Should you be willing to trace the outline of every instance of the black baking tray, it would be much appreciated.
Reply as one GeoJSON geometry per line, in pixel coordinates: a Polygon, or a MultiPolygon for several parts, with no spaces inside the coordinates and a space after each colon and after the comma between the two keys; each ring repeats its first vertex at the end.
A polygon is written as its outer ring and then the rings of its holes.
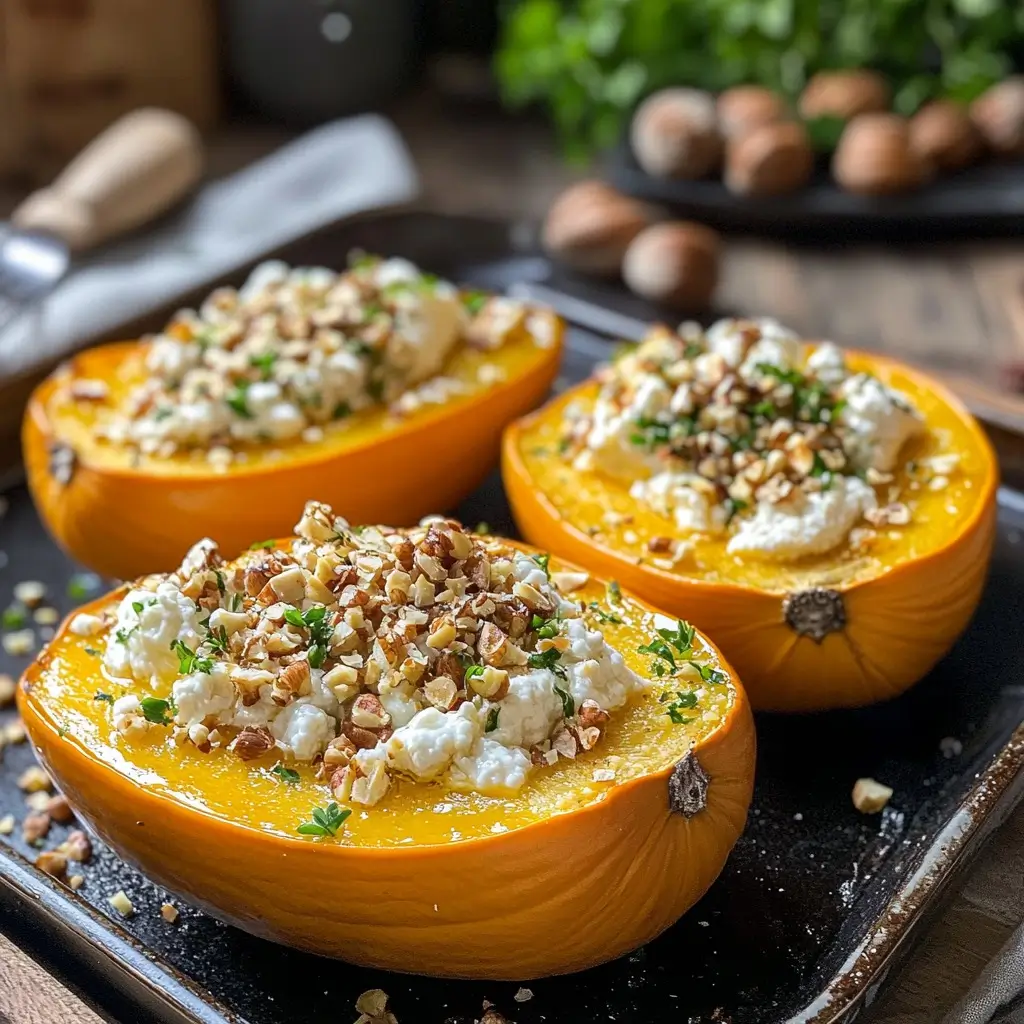
{"type": "Polygon", "coordinates": [[[827,239],[831,241],[862,242],[869,239],[976,238],[980,236],[1018,236],[1024,232],[1024,161],[991,161],[937,178],[916,191],[881,197],[856,195],[839,188],[831,177],[827,158],[819,160],[809,184],[791,194],[766,197],[739,196],[729,191],[718,178],[691,180],[659,178],[647,174],[639,165],[625,140],[608,155],[607,173],[610,180],[620,191],[669,208],[680,217],[697,220],[722,230],[748,232],[796,240],[827,239]]]}
{"type": "MultiPolygon", "coordinates": [[[[747,830],[710,893],[678,924],[650,945],[604,967],[568,977],[525,982],[534,997],[517,1003],[518,984],[455,982],[371,971],[293,951],[246,935],[174,900],[183,912],[178,925],[167,925],[158,914],[166,894],[99,844],[84,887],[75,894],[37,872],[19,834],[0,840],[0,924],[125,1024],[141,1020],[196,1024],[297,1024],[311,1020],[347,1020],[358,993],[375,986],[389,992],[400,1024],[471,1024],[487,999],[518,1024],[595,1021],[760,1024],[850,1022],[869,1003],[961,871],[1024,793],[1024,664],[1020,657],[1024,601],[1024,495],[1003,489],[993,569],[978,613],[968,633],[926,681],[892,703],[858,711],[809,716],[759,716],[758,778],[747,830]],[[872,776],[894,787],[893,802],[880,816],[860,816],[850,802],[851,785],[860,776],[872,776]],[[138,913],[122,922],[106,902],[118,888],[127,891],[138,913]]],[[[280,253],[289,260],[339,265],[352,247],[410,256],[433,270],[467,283],[502,289],[525,281],[563,287],[517,228],[474,220],[405,212],[332,229],[280,253]]],[[[9,491],[10,509],[0,524],[0,606],[6,606],[17,580],[44,580],[62,613],[72,607],[64,588],[75,566],[47,539],[23,487],[9,491]]],[[[581,377],[613,350],[613,338],[574,326],[558,388],[581,377]]],[[[497,474],[455,511],[469,524],[486,519],[496,531],[513,528],[497,474]]],[[[14,780],[32,759],[25,745],[7,748],[0,763],[0,814],[25,812],[14,780]]],[[[611,290],[603,298],[634,317],[643,310],[611,290]]],[[[1,655],[0,671],[19,673],[27,660],[1,655]]],[[[556,942],[540,927],[523,942],[556,942]]]]}

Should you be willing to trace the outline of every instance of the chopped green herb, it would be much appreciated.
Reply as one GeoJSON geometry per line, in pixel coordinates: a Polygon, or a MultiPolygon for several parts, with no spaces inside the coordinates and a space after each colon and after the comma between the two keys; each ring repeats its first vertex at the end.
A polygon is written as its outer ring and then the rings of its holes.
{"type": "Polygon", "coordinates": [[[277,359],[277,354],[271,350],[257,355],[250,356],[250,365],[260,370],[263,381],[269,380],[272,374],[273,367],[277,359]]]}
{"type": "Polygon", "coordinates": [[[340,401],[335,406],[332,413],[332,418],[337,419],[345,418],[351,415],[352,411],[350,404],[344,401],[340,401]]]}
{"type": "Polygon", "coordinates": [[[484,671],[484,665],[474,663],[466,665],[464,675],[465,679],[468,680],[482,675],[484,671]]]}
{"type": "Polygon", "coordinates": [[[250,550],[254,550],[263,549],[272,550],[276,548],[276,540],[272,539],[270,540],[266,540],[254,543],[250,545],[250,550]]]}
{"type": "Polygon", "coordinates": [[[563,714],[565,718],[572,718],[576,712],[574,700],[571,694],[557,685],[554,685],[554,693],[560,698],[563,710],[563,714]]]}
{"type": "Polygon", "coordinates": [[[378,379],[371,379],[366,386],[366,391],[375,402],[382,402],[384,391],[384,382],[378,379]]]}
{"type": "Polygon", "coordinates": [[[248,385],[244,383],[238,383],[225,397],[226,404],[240,417],[246,419],[250,419],[254,417],[247,406],[247,397],[248,385]]]}
{"type": "Polygon", "coordinates": [[[148,722],[159,725],[166,726],[173,724],[173,713],[176,709],[172,701],[147,696],[140,700],[140,707],[145,718],[148,722]]]}
{"type": "Polygon", "coordinates": [[[2,614],[2,624],[4,629],[17,629],[23,626],[27,620],[27,611],[24,606],[17,604],[13,604],[5,609],[2,614]]]}
{"type": "Polygon", "coordinates": [[[724,506],[726,510],[726,517],[725,522],[727,526],[737,514],[745,510],[749,507],[749,502],[731,497],[727,497],[724,502],[724,506]]]}
{"type": "Polygon", "coordinates": [[[612,580],[608,582],[606,589],[606,595],[609,602],[613,604],[620,605],[623,599],[620,585],[617,581],[612,580]]]}
{"type": "Polygon", "coordinates": [[[113,705],[115,698],[110,694],[102,692],[97,692],[93,699],[96,701],[105,702],[113,705]]]}
{"type": "Polygon", "coordinates": [[[282,781],[291,784],[296,784],[300,782],[300,776],[298,772],[281,764],[277,764],[270,772],[282,781]]]}
{"type": "Polygon", "coordinates": [[[488,535],[491,531],[491,527],[489,523],[485,521],[479,521],[474,528],[472,532],[477,535],[488,535]]]}
{"type": "Polygon", "coordinates": [[[285,621],[292,625],[302,628],[306,625],[301,611],[294,608],[287,608],[284,613],[285,621]]]}
{"type": "Polygon", "coordinates": [[[218,570],[214,570],[216,580],[219,594],[223,597],[226,591],[226,587],[223,573],[218,570]]]}
{"type": "Polygon", "coordinates": [[[229,606],[229,610],[233,612],[240,610],[242,606],[242,596],[238,593],[233,593],[230,598],[229,606]]]}
{"type": "Polygon", "coordinates": [[[369,254],[362,250],[354,250],[349,253],[348,260],[348,265],[351,270],[363,270],[370,269],[378,265],[381,261],[381,257],[371,254],[369,254]]]}
{"type": "Polygon", "coordinates": [[[311,816],[312,820],[299,825],[297,830],[299,834],[321,837],[335,836],[345,821],[351,814],[350,808],[342,810],[336,803],[332,802],[325,809],[317,807],[313,809],[311,816]]]}
{"type": "Polygon", "coordinates": [[[612,613],[605,611],[595,600],[589,604],[589,608],[594,614],[598,621],[604,624],[621,624],[623,620],[618,616],[612,613]]]}
{"type": "Polygon", "coordinates": [[[560,653],[557,649],[552,647],[542,652],[536,652],[528,655],[527,664],[532,668],[537,668],[546,669],[565,679],[566,674],[565,670],[559,663],[560,653]]]}
{"type": "Polygon", "coordinates": [[[191,674],[195,672],[208,673],[213,671],[214,664],[211,658],[201,658],[181,640],[175,639],[170,643],[170,649],[178,656],[180,673],[184,675],[191,674]]]}
{"type": "Polygon", "coordinates": [[[136,614],[140,616],[145,608],[146,607],[154,605],[157,603],[156,599],[152,599],[147,601],[138,601],[132,602],[132,607],[136,614]]]}
{"type": "Polygon", "coordinates": [[[669,443],[670,439],[672,424],[644,417],[640,417],[636,422],[633,432],[630,436],[630,442],[635,445],[644,447],[650,450],[669,443]]]}
{"type": "Polygon", "coordinates": [[[537,631],[539,637],[545,639],[552,639],[559,633],[560,627],[560,622],[556,619],[546,619],[536,614],[532,616],[531,627],[537,631]]]}
{"type": "Polygon", "coordinates": [[[532,556],[532,560],[536,562],[546,575],[550,577],[549,565],[551,556],[547,553],[532,556]]]}
{"type": "Polygon", "coordinates": [[[136,626],[129,629],[120,628],[116,630],[115,635],[116,641],[121,644],[127,644],[131,635],[138,627],[136,626]]]}
{"type": "Polygon", "coordinates": [[[693,360],[702,354],[704,350],[702,345],[697,342],[688,342],[684,349],[684,358],[688,360],[693,360]]]}
{"type": "Polygon", "coordinates": [[[228,651],[228,636],[225,627],[222,626],[214,630],[211,630],[206,638],[205,642],[212,650],[222,652],[226,654],[228,651]]]}
{"type": "Polygon", "coordinates": [[[489,296],[486,292],[478,291],[470,291],[463,293],[462,302],[465,309],[472,315],[477,315],[487,303],[489,296]]]}
{"type": "Polygon", "coordinates": [[[85,647],[84,649],[85,653],[91,656],[98,656],[102,653],[100,651],[91,647],[85,647]]]}
{"type": "Polygon", "coordinates": [[[496,706],[492,706],[488,713],[485,726],[485,733],[489,733],[495,731],[498,726],[500,711],[500,707],[496,706]]]}
{"type": "Polygon", "coordinates": [[[753,416],[760,416],[770,420],[774,419],[778,416],[777,408],[773,402],[767,399],[763,399],[752,406],[750,411],[753,416]]]}
{"type": "Polygon", "coordinates": [[[68,581],[66,591],[68,597],[80,602],[100,588],[100,579],[93,573],[76,573],[68,581]]]}

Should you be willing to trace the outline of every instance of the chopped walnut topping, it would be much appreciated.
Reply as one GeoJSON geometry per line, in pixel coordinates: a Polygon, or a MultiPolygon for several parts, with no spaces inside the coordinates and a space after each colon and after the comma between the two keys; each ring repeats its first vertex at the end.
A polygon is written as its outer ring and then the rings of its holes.
{"type": "Polygon", "coordinates": [[[856,781],[852,793],[852,801],[857,810],[865,814],[874,814],[883,810],[893,795],[893,789],[878,782],[871,778],[861,778],[856,781]]]}

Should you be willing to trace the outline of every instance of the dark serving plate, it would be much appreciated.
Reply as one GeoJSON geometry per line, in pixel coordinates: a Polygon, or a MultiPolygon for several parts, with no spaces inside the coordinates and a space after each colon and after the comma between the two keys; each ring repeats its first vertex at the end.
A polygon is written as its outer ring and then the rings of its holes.
{"type": "Polygon", "coordinates": [[[1024,162],[989,162],[938,178],[921,189],[888,198],[859,196],[843,191],[832,181],[826,161],[819,163],[809,185],[791,194],[772,197],[743,197],[732,194],[718,179],[686,180],[655,178],[639,167],[628,144],[623,142],[610,154],[607,169],[610,181],[623,192],[669,207],[675,214],[724,230],[779,236],[854,241],[888,238],[910,241],[923,237],[1014,236],[1024,232],[1024,162]]]}
{"type": "MultiPolygon", "coordinates": [[[[760,716],[757,788],[747,830],[710,893],[676,926],[635,954],[584,974],[528,982],[534,998],[516,1002],[517,984],[454,982],[371,971],[293,951],[248,936],[183,905],[180,923],[168,926],[158,915],[166,894],[99,844],[84,887],[75,894],[37,872],[19,834],[0,840],[0,903],[3,927],[125,1023],[142,1020],[195,1024],[296,1024],[314,1019],[345,1020],[359,992],[377,986],[389,992],[400,1024],[470,1024],[488,999],[517,1024],[595,1021],[759,1024],[849,1022],[869,1003],[960,871],[1024,793],[1024,665],[1019,658],[1024,601],[1024,495],[1003,490],[994,565],[981,607],[969,632],[929,678],[895,702],[859,711],[813,716],[760,716]],[[893,786],[896,794],[883,815],[863,817],[850,804],[853,781],[868,774],[893,786]],[[110,909],[106,898],[123,887],[138,911],[124,922],[110,909]],[[962,741],[962,753],[945,758],[939,744],[947,736],[962,741]]],[[[403,213],[332,229],[281,254],[290,260],[341,263],[350,247],[405,254],[459,280],[494,287],[548,280],[548,264],[514,244],[515,232],[494,223],[403,213]]],[[[0,606],[6,605],[16,580],[45,580],[64,612],[70,609],[64,587],[74,567],[46,537],[24,489],[14,488],[0,531],[6,560],[0,572],[0,606]]],[[[456,511],[469,524],[486,519],[496,531],[513,528],[496,473],[456,511]]],[[[579,378],[612,350],[608,337],[575,327],[559,386],[579,378]]],[[[0,762],[0,814],[25,812],[14,780],[32,760],[27,746],[10,746],[0,762]]],[[[21,672],[25,660],[3,656],[0,671],[21,672]]],[[[522,942],[555,942],[541,931],[519,937],[522,942]]],[[[324,915],[344,911],[325,902],[324,915]]]]}

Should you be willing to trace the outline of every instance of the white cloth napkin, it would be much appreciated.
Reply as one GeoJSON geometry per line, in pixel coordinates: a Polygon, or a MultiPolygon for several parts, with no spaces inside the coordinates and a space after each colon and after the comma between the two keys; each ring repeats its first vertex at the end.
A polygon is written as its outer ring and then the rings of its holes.
{"type": "Polygon", "coordinates": [[[237,173],[206,185],[184,209],[156,228],[111,245],[83,259],[35,315],[22,316],[0,334],[0,381],[11,380],[55,363],[81,345],[178,298],[318,228],[365,211],[397,206],[411,201],[418,193],[417,175],[408,152],[393,124],[380,116],[366,115],[330,123],[314,130],[237,173]]]}
{"type": "Polygon", "coordinates": [[[982,972],[967,995],[943,1018],[943,1024],[1024,1024],[1024,924],[1022,924],[982,972]]]}

